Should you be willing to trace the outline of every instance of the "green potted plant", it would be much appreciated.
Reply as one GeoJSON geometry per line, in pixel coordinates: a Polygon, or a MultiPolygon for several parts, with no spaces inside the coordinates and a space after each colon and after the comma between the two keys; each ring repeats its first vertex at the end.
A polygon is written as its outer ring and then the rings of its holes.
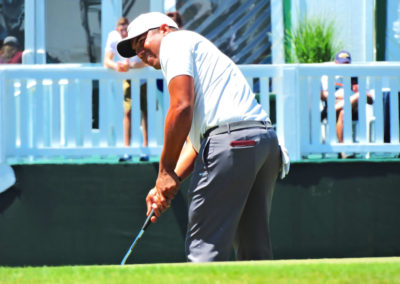
{"type": "Polygon", "coordinates": [[[318,63],[332,61],[335,54],[340,49],[341,43],[336,40],[335,35],[336,34],[335,25],[333,20],[324,20],[321,18],[315,18],[309,19],[305,18],[299,22],[299,24],[291,31],[286,31],[285,35],[285,39],[287,43],[285,46],[285,57],[287,63],[318,63]]]}

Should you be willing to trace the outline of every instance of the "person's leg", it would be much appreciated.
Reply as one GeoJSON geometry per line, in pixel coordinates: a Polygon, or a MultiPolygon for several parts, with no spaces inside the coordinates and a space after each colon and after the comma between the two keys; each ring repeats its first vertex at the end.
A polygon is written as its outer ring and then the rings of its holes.
{"type": "Polygon", "coordinates": [[[339,111],[336,124],[336,129],[338,140],[339,143],[343,143],[343,126],[344,110],[342,109],[343,110],[339,111]]]}
{"type": "Polygon", "coordinates": [[[124,80],[123,82],[124,102],[124,115],[123,122],[124,138],[124,142],[125,146],[130,146],[131,130],[131,81],[129,80],[124,80]]]}
{"type": "Polygon", "coordinates": [[[281,158],[280,150],[276,135],[274,131],[270,129],[266,142],[265,140],[267,153],[265,161],[261,168],[258,172],[254,183],[249,195],[243,212],[240,220],[234,243],[236,254],[238,260],[255,260],[272,259],[273,257],[270,236],[269,216],[271,211],[272,199],[275,185],[280,168],[281,158]]]}
{"type": "Polygon", "coordinates": [[[147,123],[147,114],[146,114],[142,112],[141,117],[141,123],[143,138],[143,146],[146,147],[148,146],[148,140],[147,123]]]}
{"type": "Polygon", "coordinates": [[[189,203],[189,220],[186,241],[187,260],[196,262],[211,261],[224,261],[229,260],[236,231],[250,191],[252,187],[257,173],[264,163],[267,153],[271,150],[265,149],[269,147],[263,143],[264,139],[260,138],[260,131],[268,132],[264,129],[250,129],[242,131],[234,132],[210,137],[204,142],[196,160],[188,195],[189,203]],[[231,147],[230,142],[239,140],[252,140],[257,144],[241,147],[231,147]]]}
{"type": "Polygon", "coordinates": [[[128,110],[124,110],[123,128],[124,130],[124,145],[128,147],[129,145],[130,147],[131,129],[131,111],[130,109],[128,110]]]}
{"type": "MultiPolygon", "coordinates": [[[[343,106],[344,100],[340,100],[335,106],[337,114],[337,118],[336,129],[338,140],[339,143],[343,143],[344,140],[343,135],[344,114],[344,112],[343,106]]],[[[351,96],[350,99],[352,115],[352,119],[353,119],[358,116],[358,103],[359,95],[358,93],[351,96]]]]}
{"type": "Polygon", "coordinates": [[[147,111],[147,84],[142,84],[140,90],[140,97],[141,117],[141,122],[143,138],[143,146],[146,147],[148,146],[148,129],[147,116],[148,118],[147,111]]]}

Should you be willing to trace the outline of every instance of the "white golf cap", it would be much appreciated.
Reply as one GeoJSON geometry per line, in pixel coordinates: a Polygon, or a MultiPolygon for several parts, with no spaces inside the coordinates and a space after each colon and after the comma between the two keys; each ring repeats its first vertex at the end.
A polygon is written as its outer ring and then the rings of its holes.
{"type": "Polygon", "coordinates": [[[171,27],[179,29],[174,20],[164,14],[160,12],[151,12],[149,13],[141,14],[132,21],[129,25],[127,30],[128,32],[128,36],[118,42],[117,46],[117,50],[120,56],[127,58],[132,57],[136,55],[136,51],[132,48],[131,44],[131,40],[143,34],[152,29],[159,28],[161,25],[166,24],[171,27]]]}
{"type": "Polygon", "coordinates": [[[19,44],[18,39],[16,37],[12,36],[6,36],[8,37],[4,38],[3,43],[3,45],[13,45],[18,46],[19,44]]]}

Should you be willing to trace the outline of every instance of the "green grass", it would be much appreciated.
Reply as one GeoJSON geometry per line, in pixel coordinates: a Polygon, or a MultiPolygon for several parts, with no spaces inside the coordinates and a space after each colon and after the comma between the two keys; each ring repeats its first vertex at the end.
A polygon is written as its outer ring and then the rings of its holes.
{"type": "Polygon", "coordinates": [[[16,283],[26,284],[37,283],[78,283],[82,284],[93,283],[105,283],[109,284],[118,283],[191,283],[301,283],[400,283],[400,258],[361,258],[357,259],[295,260],[262,261],[248,262],[231,262],[196,264],[189,263],[171,264],[157,264],[114,266],[75,266],[53,267],[28,267],[20,268],[0,267],[0,282],[9,284],[16,283]]]}

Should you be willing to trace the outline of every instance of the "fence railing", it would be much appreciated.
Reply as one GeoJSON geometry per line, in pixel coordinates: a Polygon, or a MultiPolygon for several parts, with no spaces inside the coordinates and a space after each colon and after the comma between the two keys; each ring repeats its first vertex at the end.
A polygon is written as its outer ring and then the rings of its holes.
{"type": "MultiPolygon", "coordinates": [[[[40,157],[63,156],[114,155],[121,155],[125,153],[136,155],[141,151],[147,152],[152,155],[159,155],[161,144],[162,110],[156,103],[156,78],[162,78],[161,73],[147,69],[137,70],[127,73],[119,73],[100,67],[77,65],[42,65],[40,66],[21,66],[8,68],[3,71],[1,89],[4,98],[2,102],[5,106],[5,123],[4,128],[7,157],[40,157]],[[132,132],[131,147],[125,147],[123,143],[123,100],[122,81],[128,78],[132,80],[132,132]],[[147,79],[149,148],[141,149],[140,122],[140,81],[142,77],[147,79]]],[[[163,96],[161,100],[167,100],[169,96],[163,96]]]]}
{"type": "Polygon", "coordinates": [[[298,65],[297,70],[297,87],[299,115],[295,118],[299,120],[300,138],[300,152],[303,157],[311,153],[321,153],[353,152],[364,154],[368,157],[370,152],[391,153],[400,153],[399,133],[400,64],[376,64],[347,65],[347,66],[318,64],[312,65],[298,65]],[[321,75],[328,75],[328,94],[335,94],[334,82],[337,75],[343,76],[344,105],[343,134],[343,143],[337,143],[335,100],[335,96],[328,95],[327,106],[327,116],[326,120],[321,120],[321,100],[319,95],[321,88],[321,75]],[[352,108],[349,97],[354,94],[351,90],[351,77],[358,77],[359,99],[355,105],[358,115],[352,116],[352,108]],[[367,94],[373,98],[373,104],[367,104],[367,94]]]}
{"type": "MultiPolygon", "coordinates": [[[[169,95],[164,81],[164,93],[157,88],[156,79],[162,79],[162,73],[151,68],[138,69],[125,73],[119,73],[100,66],[72,64],[65,65],[24,65],[0,67],[0,163],[11,159],[28,158],[32,159],[58,156],[71,157],[101,156],[131,154],[136,156],[143,152],[153,156],[159,156],[162,147],[164,118],[169,104],[169,95]],[[130,148],[123,145],[123,99],[122,82],[127,79],[131,79],[132,109],[132,136],[130,148]],[[140,80],[147,81],[148,135],[149,147],[142,147],[140,125],[140,80]]],[[[264,109],[273,115],[273,120],[279,137],[288,149],[292,160],[302,160],[310,154],[320,154],[344,152],[355,152],[365,154],[372,152],[400,152],[399,135],[399,110],[400,64],[375,64],[332,65],[320,64],[298,65],[244,65],[240,66],[264,109]],[[344,121],[344,143],[338,143],[336,137],[335,96],[328,96],[327,120],[321,120],[320,80],[322,75],[327,75],[330,84],[329,93],[334,94],[333,80],[336,75],[342,75],[344,79],[345,112],[344,121]],[[350,102],[350,77],[359,77],[360,95],[358,105],[358,120],[354,134],[350,102]],[[374,94],[374,103],[368,106],[366,99],[366,92],[374,94]]]]}

